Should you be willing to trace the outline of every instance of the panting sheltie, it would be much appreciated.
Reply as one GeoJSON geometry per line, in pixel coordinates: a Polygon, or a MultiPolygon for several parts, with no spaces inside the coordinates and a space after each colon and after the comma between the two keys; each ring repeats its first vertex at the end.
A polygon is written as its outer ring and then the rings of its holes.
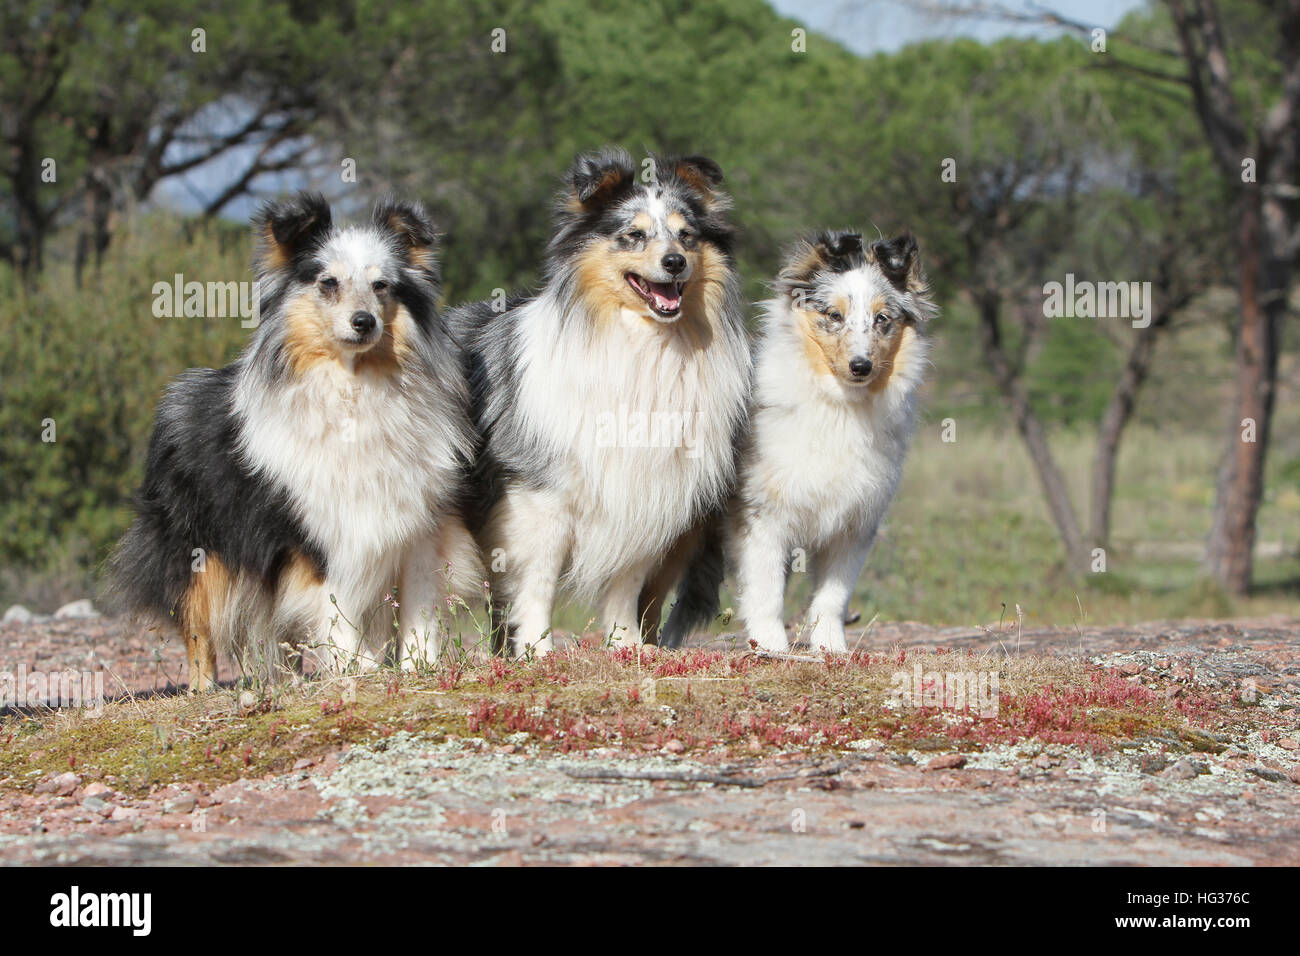
{"type": "Polygon", "coordinates": [[[676,646],[715,615],[724,566],[733,569],[738,607],[748,637],[764,650],[785,651],[789,648],[783,618],[785,585],[791,566],[805,556],[815,579],[808,619],[812,648],[838,653],[846,650],[844,619],[856,580],[896,489],[917,416],[917,395],[927,363],[927,345],[920,328],[936,313],[920,265],[916,241],[910,234],[864,246],[858,233],[824,233],[797,246],[776,282],[776,297],[764,303],[761,338],[756,350],[755,385],[748,433],[742,444],[738,490],[727,513],[697,554],[664,631],[662,644],[676,646]]]}
{"type": "Polygon", "coordinates": [[[382,201],[367,226],[335,227],[323,196],[305,193],[288,202],[266,205],[254,222],[259,248],[254,261],[261,321],[242,357],[225,369],[191,369],[171,384],[159,406],[134,522],[111,558],[111,592],[128,611],[175,625],[187,643],[192,691],[213,686],[217,650],[234,654],[242,669],[269,675],[285,663],[281,643],[309,647],[326,666],[370,668],[382,661],[393,635],[394,603],[400,627],[399,654],[405,667],[437,655],[439,610],[449,591],[481,593],[482,571],[461,517],[465,464],[474,444],[462,361],[436,309],[439,286],[432,227],[419,205],[382,201]]]}
{"type": "Polygon", "coordinates": [[[734,444],[744,416],[752,371],[727,209],[720,168],[706,157],[650,158],[638,165],[620,148],[578,157],[564,179],[540,294],[495,308],[491,301],[469,305],[448,315],[471,355],[471,384],[482,443],[477,463],[475,528],[489,571],[495,606],[515,653],[550,651],[552,610],[561,584],[581,599],[599,604],[603,630],[618,643],[638,643],[657,634],[663,592],[672,587],[704,518],[725,501],[734,479],[734,444]]]}

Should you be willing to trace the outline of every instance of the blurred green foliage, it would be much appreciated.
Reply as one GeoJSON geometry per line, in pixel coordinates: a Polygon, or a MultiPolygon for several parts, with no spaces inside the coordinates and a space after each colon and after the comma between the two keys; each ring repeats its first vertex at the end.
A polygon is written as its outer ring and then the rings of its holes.
{"type": "MultiPolygon", "coordinates": [[[[68,578],[67,586],[87,589],[95,566],[129,521],[129,497],[140,477],[154,408],[165,384],[185,367],[222,365],[234,357],[248,335],[238,318],[155,318],[153,283],[171,283],[178,272],[188,279],[233,281],[246,280],[249,249],[245,228],[219,223],[196,227],[156,214],[136,220],[120,238],[95,289],[75,290],[67,266],[55,266],[49,280],[35,293],[12,292],[0,305],[0,393],[0,474],[5,492],[0,504],[0,568],[35,577],[54,572],[68,578]]],[[[0,580],[6,590],[19,591],[17,580],[0,580]]]]}

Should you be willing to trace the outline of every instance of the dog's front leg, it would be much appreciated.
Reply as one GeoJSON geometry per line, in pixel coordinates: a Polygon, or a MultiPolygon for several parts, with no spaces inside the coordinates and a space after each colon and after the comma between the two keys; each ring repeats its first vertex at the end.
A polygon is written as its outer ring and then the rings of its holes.
{"type": "Polygon", "coordinates": [[[450,514],[442,517],[436,531],[421,537],[409,548],[402,566],[398,593],[399,661],[403,669],[410,670],[434,664],[441,654],[447,635],[457,619],[457,608],[466,600],[482,594],[483,570],[475,541],[458,515],[450,514]]]}
{"type": "Polygon", "coordinates": [[[365,626],[364,609],[347,599],[346,593],[327,580],[321,587],[318,600],[317,623],[313,630],[313,647],[317,657],[325,667],[337,673],[342,672],[355,663],[361,671],[373,670],[379,662],[362,653],[362,630],[365,626]]]}
{"type": "Polygon", "coordinates": [[[431,532],[421,537],[409,547],[402,564],[397,595],[398,649],[399,664],[403,670],[414,670],[434,664],[442,651],[442,614],[446,591],[443,581],[443,570],[440,566],[436,537],[431,532]]]}
{"type": "Polygon", "coordinates": [[[546,491],[515,488],[510,490],[493,518],[494,532],[490,537],[499,544],[499,551],[486,557],[499,581],[504,581],[508,603],[506,619],[514,656],[523,656],[530,651],[540,655],[552,651],[551,620],[556,591],[570,544],[570,517],[562,502],[546,491]]]}
{"type": "Polygon", "coordinates": [[[602,605],[602,619],[605,636],[610,638],[614,646],[638,646],[643,642],[642,631],[642,622],[639,615],[641,593],[653,568],[652,564],[644,563],[631,568],[615,578],[606,589],[602,605]]]}
{"type": "Polygon", "coordinates": [[[814,594],[809,610],[808,619],[812,627],[810,643],[813,650],[844,654],[847,650],[844,623],[849,601],[874,537],[874,531],[867,533],[844,533],[835,538],[813,557],[815,577],[814,594]]]}
{"type": "Polygon", "coordinates": [[[756,642],[760,649],[784,653],[788,646],[783,620],[786,571],[784,538],[776,524],[755,516],[746,522],[738,535],[736,549],[736,576],[738,609],[749,639],[756,642]]]}

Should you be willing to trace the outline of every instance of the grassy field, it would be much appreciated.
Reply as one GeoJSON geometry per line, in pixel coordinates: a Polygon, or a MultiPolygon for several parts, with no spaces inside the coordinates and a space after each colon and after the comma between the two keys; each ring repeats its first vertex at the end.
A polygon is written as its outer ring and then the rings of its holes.
{"type": "MultiPolygon", "coordinates": [[[[1070,626],[1077,622],[1104,624],[1151,618],[1248,614],[1295,608],[1300,568],[1295,552],[1300,538],[1300,493],[1289,487],[1271,494],[1260,516],[1261,539],[1268,544],[1282,543],[1293,556],[1261,560],[1256,577],[1269,585],[1246,601],[1230,601],[1203,580],[1198,558],[1209,527],[1217,446],[1211,435],[1171,436],[1149,426],[1136,427],[1121,451],[1112,543],[1105,570],[1074,584],[1062,573],[1061,550],[1028,458],[1015,434],[983,432],[948,445],[940,441],[937,425],[921,428],[897,500],[858,589],[855,605],[865,616],[967,625],[997,619],[1005,602],[1010,618],[1019,603],[1029,624],[1070,626]]],[[[1094,440],[1090,431],[1059,435],[1053,444],[1077,508],[1083,508],[1094,440]]]]}

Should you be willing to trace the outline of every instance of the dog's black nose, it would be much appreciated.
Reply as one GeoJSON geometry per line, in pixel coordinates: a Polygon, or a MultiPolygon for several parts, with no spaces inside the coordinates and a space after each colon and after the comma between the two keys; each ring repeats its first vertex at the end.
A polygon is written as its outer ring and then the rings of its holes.
{"type": "Polygon", "coordinates": [[[376,328],[376,318],[371,314],[364,311],[356,311],[351,318],[351,325],[358,334],[363,336],[371,333],[376,328]]]}
{"type": "Polygon", "coordinates": [[[849,363],[849,368],[852,374],[856,377],[865,377],[872,371],[872,363],[869,359],[862,357],[853,357],[849,363]]]}
{"type": "Polygon", "coordinates": [[[664,269],[669,273],[675,276],[681,273],[686,268],[686,260],[683,255],[676,253],[670,253],[665,255],[661,261],[664,269]]]}

